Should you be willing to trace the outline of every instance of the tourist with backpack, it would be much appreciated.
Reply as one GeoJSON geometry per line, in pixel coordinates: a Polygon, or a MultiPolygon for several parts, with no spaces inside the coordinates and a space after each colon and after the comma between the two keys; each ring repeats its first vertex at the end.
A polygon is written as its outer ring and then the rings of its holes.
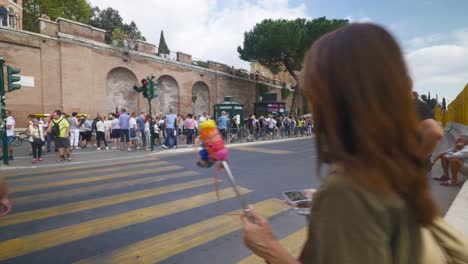
{"type": "Polygon", "coordinates": [[[59,109],[53,112],[53,118],[49,127],[47,133],[52,135],[54,137],[55,145],[59,151],[59,157],[57,161],[58,162],[67,160],[70,161],[72,160],[71,156],[69,136],[70,130],[70,126],[67,120],[62,117],[62,113],[59,109]]]}

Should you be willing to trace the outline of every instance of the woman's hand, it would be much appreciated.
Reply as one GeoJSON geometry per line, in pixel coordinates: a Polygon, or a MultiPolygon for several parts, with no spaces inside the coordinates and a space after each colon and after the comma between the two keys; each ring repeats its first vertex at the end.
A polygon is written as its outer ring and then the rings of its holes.
{"type": "Polygon", "coordinates": [[[252,215],[248,217],[243,214],[242,219],[244,225],[243,232],[244,244],[255,254],[264,259],[271,264],[275,264],[279,263],[284,264],[300,264],[297,260],[282,248],[276,239],[270,226],[266,220],[258,214],[252,206],[248,206],[252,215]]]}
{"type": "Polygon", "coordinates": [[[305,189],[304,188],[303,193],[307,198],[312,199],[312,198],[314,194],[317,190],[315,189],[305,189]]]}
{"type": "Polygon", "coordinates": [[[243,236],[245,245],[257,255],[265,259],[269,259],[272,255],[272,251],[274,251],[275,245],[277,241],[270,226],[266,220],[258,214],[252,206],[249,207],[252,219],[246,216],[242,216],[242,220],[244,225],[243,232],[243,236]]]}

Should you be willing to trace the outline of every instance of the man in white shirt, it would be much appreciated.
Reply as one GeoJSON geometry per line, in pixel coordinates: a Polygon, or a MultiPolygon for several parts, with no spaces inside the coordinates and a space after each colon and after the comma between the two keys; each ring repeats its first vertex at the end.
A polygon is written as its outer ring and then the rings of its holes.
{"type": "MultiPolygon", "coordinates": [[[[11,114],[11,111],[7,110],[6,112],[8,117],[7,116],[6,123],[7,128],[6,132],[7,136],[8,156],[9,160],[14,160],[13,153],[13,149],[11,145],[12,140],[13,140],[15,125],[15,121],[11,114]]],[[[3,146],[3,141],[0,140],[0,145],[3,146]]],[[[2,150],[2,154],[3,154],[3,148],[2,150]]],[[[4,157],[2,155],[1,159],[4,157]]]]}
{"type": "Polygon", "coordinates": [[[201,117],[200,115],[199,122],[199,123],[203,122],[207,120],[207,114],[205,111],[201,117]]]}
{"type": "Polygon", "coordinates": [[[129,120],[129,140],[128,151],[131,151],[132,145],[134,143],[138,151],[140,148],[138,145],[137,131],[138,131],[137,127],[137,123],[136,119],[137,115],[134,111],[131,115],[131,117],[129,120]]]}
{"type": "MultiPolygon", "coordinates": [[[[445,186],[459,186],[463,183],[459,182],[458,181],[458,173],[460,170],[464,165],[464,163],[468,161],[468,139],[464,138],[463,137],[462,145],[465,145],[460,150],[447,153],[444,157],[448,159],[450,171],[452,175],[451,176],[448,180],[440,183],[440,185],[445,186]]],[[[447,175],[448,177],[448,172],[447,175]]]]}

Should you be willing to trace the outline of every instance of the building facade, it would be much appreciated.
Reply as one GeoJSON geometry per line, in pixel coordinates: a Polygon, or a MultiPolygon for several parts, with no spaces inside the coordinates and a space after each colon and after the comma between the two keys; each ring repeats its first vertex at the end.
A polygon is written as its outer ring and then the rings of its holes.
{"type": "MultiPolygon", "coordinates": [[[[68,113],[75,112],[93,114],[97,112],[114,112],[118,109],[126,108],[128,112],[147,111],[147,100],[133,90],[133,86],[139,84],[141,79],[153,74],[158,81],[159,95],[153,102],[153,113],[163,115],[172,109],[179,114],[212,112],[214,104],[222,102],[225,96],[232,96],[234,100],[245,105],[247,115],[252,113],[257,94],[258,80],[253,80],[248,76],[241,77],[230,73],[229,68],[224,64],[208,61],[207,67],[200,67],[193,64],[191,55],[179,52],[176,59],[160,57],[156,55],[156,46],[139,40],[135,51],[105,44],[104,35],[106,31],[66,19],[59,18],[55,21],[38,19],[40,33],[35,33],[13,29],[8,27],[0,27],[0,56],[4,57],[7,64],[21,69],[22,89],[6,94],[7,106],[13,113],[18,123],[18,127],[24,127],[27,123],[29,113],[49,113],[58,108],[68,113]]],[[[279,94],[282,86],[265,82],[279,94]]]]}
{"type": "Polygon", "coordinates": [[[22,30],[23,9],[22,4],[23,0],[0,0],[0,26],[3,27],[7,27],[19,30],[22,30]]]}
{"type": "Polygon", "coordinates": [[[254,73],[259,74],[257,75],[262,76],[267,79],[271,80],[275,83],[278,83],[283,84],[281,83],[289,84],[293,84],[296,82],[294,78],[284,69],[280,69],[282,70],[277,74],[273,74],[270,70],[263,66],[258,63],[254,62],[255,63],[251,63],[251,72],[254,73]]]}

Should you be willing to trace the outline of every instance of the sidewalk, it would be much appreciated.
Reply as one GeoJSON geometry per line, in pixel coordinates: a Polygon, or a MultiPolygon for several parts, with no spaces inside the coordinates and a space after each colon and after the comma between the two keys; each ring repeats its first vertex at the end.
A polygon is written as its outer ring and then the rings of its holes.
{"type": "MultiPolygon", "coordinates": [[[[184,153],[194,152],[194,148],[188,148],[187,145],[181,145],[176,149],[164,149],[160,146],[155,147],[155,151],[151,152],[150,151],[140,150],[129,152],[126,150],[103,150],[97,151],[95,146],[79,150],[75,150],[72,154],[73,161],[56,163],[57,155],[59,155],[55,152],[46,153],[44,157],[44,161],[35,164],[31,163],[32,156],[28,154],[29,150],[29,145],[24,143],[21,146],[14,149],[15,160],[9,162],[9,166],[0,165],[1,170],[29,169],[53,167],[63,166],[69,164],[71,165],[102,162],[107,161],[113,161],[129,159],[142,158],[152,156],[166,156],[184,153]]],[[[309,136],[307,137],[301,137],[282,139],[237,143],[226,145],[229,148],[244,146],[271,144],[308,139],[312,138],[309,136]]]]}
{"type": "MultiPolygon", "coordinates": [[[[459,190],[457,195],[453,201],[445,215],[445,219],[450,223],[457,227],[461,231],[466,235],[468,235],[468,188],[466,166],[465,167],[464,174],[459,172],[459,180],[464,180],[465,182],[459,190]]],[[[454,136],[450,133],[446,133],[441,143],[435,153],[439,153],[444,150],[448,149],[453,146],[455,141],[454,136]]],[[[435,165],[433,171],[435,171],[439,174],[437,176],[442,174],[442,169],[439,161],[437,165],[436,167],[435,165]]],[[[444,187],[447,188],[454,188],[458,189],[458,187],[444,187]]]]}

